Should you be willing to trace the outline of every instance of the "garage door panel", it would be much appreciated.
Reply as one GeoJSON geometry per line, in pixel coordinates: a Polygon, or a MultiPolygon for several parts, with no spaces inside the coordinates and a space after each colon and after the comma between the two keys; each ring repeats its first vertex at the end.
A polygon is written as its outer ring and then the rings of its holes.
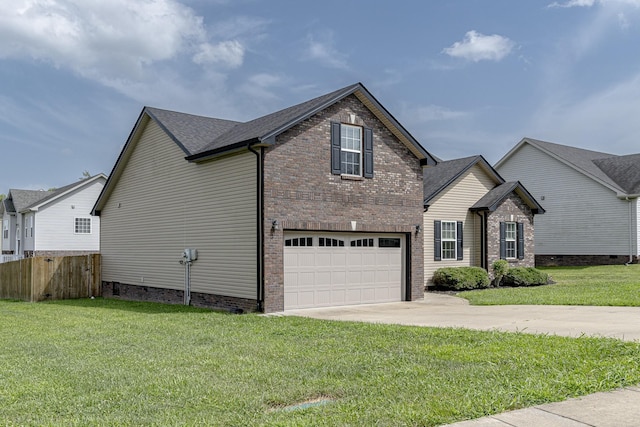
{"type": "Polygon", "coordinates": [[[316,257],[315,263],[316,267],[326,267],[330,268],[332,265],[332,256],[331,252],[325,250],[321,250],[316,252],[315,251],[316,257]]]}
{"type": "MultiPolygon", "coordinates": [[[[331,266],[335,267],[342,266],[346,266],[347,262],[346,253],[337,253],[333,252],[331,258],[331,266]]],[[[335,248],[338,249],[340,248],[335,248]]]]}
{"type": "Polygon", "coordinates": [[[325,291],[319,290],[321,291],[316,291],[316,299],[313,303],[312,301],[312,306],[326,306],[331,305],[332,295],[332,294],[330,290],[323,290],[325,291]]]}
{"type": "Polygon", "coordinates": [[[331,277],[331,271],[318,271],[315,276],[315,281],[318,286],[322,286],[322,287],[331,285],[332,282],[331,277]]]}
{"type": "Polygon", "coordinates": [[[285,239],[297,238],[305,241],[305,246],[285,245],[284,250],[285,309],[395,301],[401,301],[403,293],[403,248],[378,248],[378,237],[389,237],[389,235],[362,234],[285,232],[285,239]],[[343,247],[335,243],[344,241],[343,247]]]}

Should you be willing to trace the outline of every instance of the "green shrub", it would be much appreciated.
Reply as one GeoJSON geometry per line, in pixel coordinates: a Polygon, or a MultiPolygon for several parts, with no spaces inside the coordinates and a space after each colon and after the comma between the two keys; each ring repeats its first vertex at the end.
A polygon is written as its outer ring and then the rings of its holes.
{"type": "Polygon", "coordinates": [[[509,263],[505,260],[501,259],[495,261],[492,266],[494,274],[494,286],[500,286],[501,282],[503,278],[507,273],[509,269],[509,263]]]}
{"type": "Polygon", "coordinates": [[[535,286],[548,284],[550,281],[548,274],[532,267],[516,267],[508,270],[503,279],[503,286],[512,286],[516,287],[523,286],[535,286]]]}
{"type": "Polygon", "coordinates": [[[463,290],[479,289],[489,287],[490,281],[487,273],[484,269],[477,267],[447,267],[436,270],[432,279],[437,289],[452,290],[458,291],[463,290]]]}

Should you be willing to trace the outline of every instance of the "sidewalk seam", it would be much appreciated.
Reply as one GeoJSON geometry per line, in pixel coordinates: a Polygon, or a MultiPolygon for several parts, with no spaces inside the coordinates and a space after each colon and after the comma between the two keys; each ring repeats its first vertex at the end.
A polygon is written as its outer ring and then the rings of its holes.
{"type": "Polygon", "coordinates": [[[586,423],[583,421],[570,417],[547,410],[537,406],[534,407],[534,408],[552,415],[566,419],[579,423],[585,426],[592,427],[598,427],[595,425],[586,423]]]}

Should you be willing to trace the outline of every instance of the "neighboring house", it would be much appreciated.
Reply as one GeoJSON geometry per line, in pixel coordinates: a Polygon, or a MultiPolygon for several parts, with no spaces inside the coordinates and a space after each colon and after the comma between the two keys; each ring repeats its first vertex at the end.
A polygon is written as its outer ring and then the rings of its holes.
{"type": "Polygon", "coordinates": [[[430,285],[435,270],[444,267],[475,266],[487,269],[491,275],[492,262],[504,258],[513,266],[534,267],[534,239],[533,216],[546,212],[519,182],[506,182],[481,155],[464,158],[440,162],[435,166],[429,166],[424,169],[424,211],[425,284],[430,285]]]}
{"type": "Polygon", "coordinates": [[[74,255],[98,252],[100,241],[99,231],[100,229],[99,218],[91,215],[91,210],[106,181],[105,174],[99,174],[52,191],[10,189],[2,203],[2,254],[17,257],[74,255]]]}
{"type": "Polygon", "coordinates": [[[640,205],[637,200],[640,193],[640,154],[621,156],[577,148],[528,138],[524,138],[494,166],[506,179],[519,179],[547,208],[547,214],[535,220],[536,260],[537,265],[566,265],[619,264],[637,261],[640,236],[640,205]]]}
{"type": "Polygon", "coordinates": [[[295,308],[421,299],[424,291],[422,218],[423,210],[422,166],[437,162],[361,84],[355,84],[289,108],[243,123],[144,107],[92,212],[101,217],[101,242],[103,295],[253,311],[275,312],[295,308]]]}

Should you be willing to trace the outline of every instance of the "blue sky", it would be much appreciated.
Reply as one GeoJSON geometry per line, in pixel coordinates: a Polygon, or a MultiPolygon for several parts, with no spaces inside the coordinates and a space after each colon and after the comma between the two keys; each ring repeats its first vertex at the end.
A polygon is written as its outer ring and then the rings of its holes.
{"type": "Polygon", "coordinates": [[[344,0],[303,1],[295,0],[10,0],[0,4],[0,194],[11,188],[38,189],[62,186],[81,178],[83,171],[109,173],[140,112],[144,105],[233,120],[248,120],[360,81],[433,154],[447,160],[481,153],[493,164],[524,136],[616,154],[640,153],[640,0],[483,1],[475,0],[418,1],[344,0]]]}

